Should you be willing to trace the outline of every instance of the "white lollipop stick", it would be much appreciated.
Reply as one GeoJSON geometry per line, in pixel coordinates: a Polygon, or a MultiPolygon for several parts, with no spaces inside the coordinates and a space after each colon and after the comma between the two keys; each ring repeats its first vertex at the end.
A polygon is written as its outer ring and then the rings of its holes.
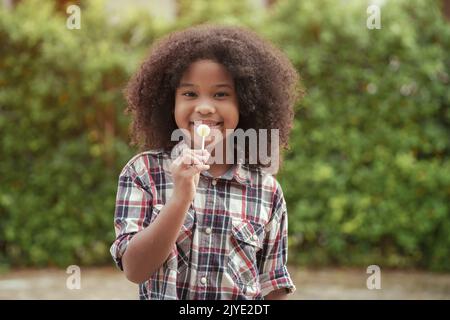
{"type": "Polygon", "coordinates": [[[210,129],[208,125],[202,124],[198,126],[196,130],[197,134],[202,137],[202,150],[204,149],[205,137],[207,137],[210,133],[210,129]]]}

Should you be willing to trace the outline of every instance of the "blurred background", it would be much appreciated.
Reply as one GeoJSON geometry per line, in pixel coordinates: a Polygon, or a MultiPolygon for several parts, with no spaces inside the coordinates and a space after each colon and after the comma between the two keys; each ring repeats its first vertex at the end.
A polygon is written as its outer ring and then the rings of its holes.
{"type": "Polygon", "coordinates": [[[128,129],[130,118],[123,113],[126,106],[121,91],[156,39],[172,31],[206,22],[247,26],[273,42],[287,54],[301,75],[306,96],[296,107],[295,123],[283,168],[277,177],[283,188],[288,207],[289,223],[289,263],[298,291],[291,299],[450,299],[450,1],[404,0],[367,1],[359,0],[267,0],[63,1],[1,0],[0,5],[0,299],[137,299],[137,286],[128,282],[113,264],[108,248],[114,239],[113,216],[119,171],[138,150],[129,146],[128,129]],[[68,290],[66,268],[72,264],[81,267],[81,290],[68,290]],[[368,290],[366,268],[375,264],[381,268],[381,290],[368,290]],[[69,29],[66,22],[72,14],[65,11],[72,3],[80,7],[80,29],[69,29]],[[367,10],[373,3],[380,8],[380,29],[368,29],[367,21],[371,15],[367,10]]]}

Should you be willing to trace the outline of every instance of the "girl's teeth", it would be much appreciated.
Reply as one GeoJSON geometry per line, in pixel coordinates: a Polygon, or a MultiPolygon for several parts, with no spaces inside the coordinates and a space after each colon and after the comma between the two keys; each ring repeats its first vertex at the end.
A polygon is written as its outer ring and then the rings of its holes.
{"type": "Polygon", "coordinates": [[[191,122],[191,125],[198,126],[201,124],[204,124],[209,126],[210,127],[217,127],[221,125],[222,123],[220,122],[214,123],[200,122],[196,123],[198,122],[193,123],[195,122],[191,122]]]}

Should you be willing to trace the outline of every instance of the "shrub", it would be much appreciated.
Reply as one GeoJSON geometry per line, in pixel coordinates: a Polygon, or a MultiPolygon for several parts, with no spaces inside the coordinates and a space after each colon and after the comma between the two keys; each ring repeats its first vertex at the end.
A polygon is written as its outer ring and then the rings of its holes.
{"type": "Polygon", "coordinates": [[[275,8],[264,32],[288,53],[302,75],[307,92],[306,100],[298,107],[290,151],[286,155],[285,167],[280,177],[286,195],[290,217],[291,257],[304,264],[377,265],[387,267],[419,267],[437,270],[450,270],[450,236],[449,187],[450,183],[449,104],[450,27],[441,14],[438,2],[420,1],[387,1],[381,8],[381,30],[366,29],[366,2],[345,2],[321,0],[317,1],[283,1],[275,8]]]}

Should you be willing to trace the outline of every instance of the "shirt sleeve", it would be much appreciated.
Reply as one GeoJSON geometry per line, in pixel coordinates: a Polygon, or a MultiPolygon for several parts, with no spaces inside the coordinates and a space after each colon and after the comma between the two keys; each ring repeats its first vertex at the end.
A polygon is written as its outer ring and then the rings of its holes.
{"type": "Polygon", "coordinates": [[[114,223],[116,238],[110,249],[112,257],[118,268],[123,270],[122,257],[130,241],[135,234],[149,225],[152,209],[152,194],[149,188],[145,186],[142,181],[136,173],[132,165],[127,165],[122,171],[119,177],[118,187],[115,206],[114,223]]]}
{"type": "Polygon", "coordinates": [[[286,203],[279,183],[275,181],[276,185],[276,189],[273,201],[273,211],[272,216],[269,222],[266,226],[266,234],[262,251],[261,249],[258,263],[259,267],[262,295],[265,296],[271,292],[278,289],[285,288],[288,293],[293,293],[296,289],[287,269],[288,247],[287,238],[288,223],[286,203]]]}

